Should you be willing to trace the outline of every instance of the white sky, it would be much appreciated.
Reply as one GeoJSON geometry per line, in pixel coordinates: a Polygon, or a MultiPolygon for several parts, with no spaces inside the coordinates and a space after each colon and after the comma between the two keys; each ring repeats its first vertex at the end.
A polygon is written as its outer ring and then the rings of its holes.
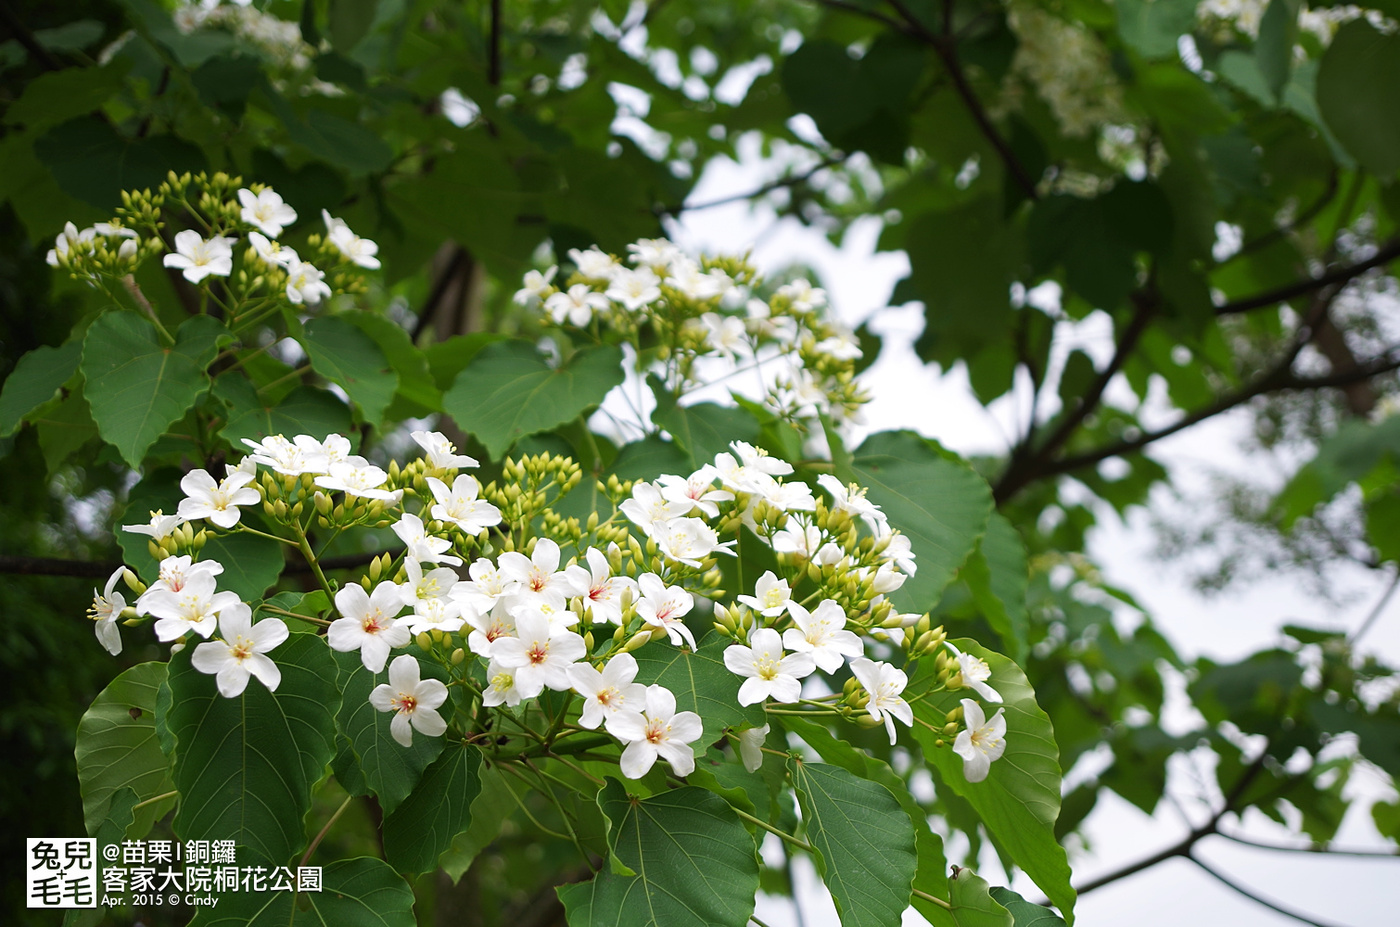
{"type": "MultiPolygon", "coordinates": [[[[1091,538],[1090,551],[1110,581],[1131,591],[1187,660],[1199,655],[1226,662],[1282,641],[1279,626],[1291,622],[1341,629],[1356,629],[1380,598],[1384,583],[1359,568],[1336,575],[1340,587],[1354,593],[1354,603],[1340,608],[1308,597],[1299,583],[1283,575],[1208,599],[1194,593],[1184,572],[1152,558],[1153,536],[1140,510],[1123,524],[1109,511],[1091,538]]],[[[904,254],[874,254],[877,220],[855,226],[838,249],[822,235],[789,220],[776,224],[773,212],[740,203],[685,214],[671,234],[691,252],[735,253],[751,246],[759,269],[774,273],[795,262],[816,267],[837,315],[853,326],[884,307],[894,284],[909,268],[904,254]]],[[[913,428],[962,453],[1005,450],[1018,415],[1012,401],[999,401],[988,411],[972,397],[962,367],[942,375],[920,364],[911,348],[922,327],[922,307],[911,306],[884,312],[874,327],[887,338],[880,361],[864,375],[875,398],[866,413],[871,430],[913,428]]],[[[1395,918],[1397,861],[1270,851],[1241,846],[1216,837],[1197,843],[1199,855],[1238,883],[1329,924],[1361,927],[1395,918]]],[[[1183,922],[1238,927],[1280,927],[1299,923],[1241,897],[1180,858],[1086,895],[1076,906],[1078,923],[1089,925],[1133,923],[1134,927],[1179,927],[1183,922]]],[[[1190,828],[1165,800],[1152,818],[1105,791],[1087,825],[1088,851],[1071,856],[1077,884],[1178,842],[1190,828]]],[[[1159,443],[1152,454],[1169,465],[1177,485],[1201,487],[1213,469],[1244,470],[1256,466],[1237,449],[1245,418],[1225,416],[1159,443]]],[[[836,913],[815,874],[803,869],[802,925],[786,902],[763,898],[756,914],[772,927],[835,927],[836,913]]],[[[775,167],[756,158],[711,164],[690,201],[705,202],[752,190],[775,175],[775,167]]],[[[1395,596],[1366,639],[1366,648],[1400,664],[1400,595],[1395,596]]],[[[1055,345],[1061,356],[1077,345],[1099,359],[1112,348],[1112,328],[1102,316],[1073,332],[1073,343],[1055,345]]],[[[1366,801],[1344,822],[1337,845],[1389,849],[1371,825],[1366,801]]],[[[1244,832],[1259,841],[1290,843],[1288,831],[1253,812],[1244,820],[1244,832]]],[[[1364,771],[1353,777],[1353,793],[1394,799],[1382,776],[1364,771]]],[[[1195,775],[1188,762],[1173,770],[1171,791],[1190,796],[1195,775]]],[[[1012,886],[1029,899],[1039,899],[1038,890],[1022,876],[1012,886]]],[[[1207,816],[1200,804],[1183,810],[1198,824],[1207,816]]],[[[984,873],[995,885],[1005,879],[993,864],[984,873]]],[[[1177,711],[1189,711],[1182,695],[1177,711]]]]}

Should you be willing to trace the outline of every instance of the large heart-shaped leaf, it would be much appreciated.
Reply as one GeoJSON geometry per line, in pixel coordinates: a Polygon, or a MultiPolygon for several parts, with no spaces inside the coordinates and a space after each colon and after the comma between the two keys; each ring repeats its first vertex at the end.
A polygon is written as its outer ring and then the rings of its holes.
{"type": "Polygon", "coordinates": [[[332,863],[323,867],[321,891],[296,893],[289,891],[265,892],[235,891],[219,895],[216,907],[198,907],[189,927],[413,927],[416,923],[413,912],[414,895],[407,883],[382,860],[371,858],[353,858],[332,863]]]}
{"type": "Polygon", "coordinates": [[[753,839],[727,804],[714,793],[692,787],[677,789],[643,800],[632,799],[615,779],[599,793],[599,804],[611,822],[610,840],[616,864],[587,883],[566,886],[557,890],[571,927],[744,927],[753,913],[759,872],[753,839]],[[619,867],[631,871],[633,875],[619,874],[619,867]]]}
{"type": "Polygon", "coordinates": [[[909,903],[911,886],[918,865],[914,826],[889,789],[835,766],[804,762],[794,757],[788,765],[803,814],[808,840],[818,852],[817,865],[837,907],[843,927],[881,927],[898,922],[909,903]]]}
{"type": "Polygon", "coordinates": [[[516,440],[561,425],[602,402],[607,392],[624,380],[621,351],[609,345],[580,350],[569,361],[556,368],[550,366],[530,342],[501,341],[483,346],[456,378],[443,398],[443,407],[463,429],[478,438],[493,459],[500,459],[516,440]]]}
{"type": "Polygon", "coordinates": [[[414,791],[383,821],[385,855],[398,870],[408,872],[425,872],[436,868],[439,857],[451,847],[455,838],[471,825],[471,806],[481,789],[481,751],[474,746],[458,743],[447,747],[433,764],[426,770],[414,791]]]}
{"type": "Polygon", "coordinates": [[[974,548],[985,529],[993,507],[989,485],[968,466],[943,457],[924,437],[906,431],[873,434],[854,453],[850,474],[840,474],[867,489],[867,497],[882,508],[891,525],[909,536],[919,571],[890,597],[904,611],[922,612],[931,608],[974,548]]]}
{"type": "MultiPolygon", "coordinates": [[[[98,695],[78,725],[75,754],[86,829],[93,835],[107,818],[114,793],[126,787],[135,792],[137,804],[173,791],[168,758],[161,750],[155,728],[156,695],[168,672],[165,663],[150,662],[136,665],[120,674],[98,695]]],[[[136,809],[132,832],[143,835],[173,802],[172,798],[136,809]]]]}
{"type": "Polygon", "coordinates": [[[343,388],[348,396],[361,408],[366,422],[378,425],[398,388],[400,378],[377,343],[355,325],[336,317],[322,317],[307,323],[301,341],[308,354],[313,370],[343,388]]]}
{"type": "MultiPolygon", "coordinates": [[[[423,773],[434,761],[443,748],[443,738],[415,736],[411,747],[406,748],[393,739],[390,730],[391,714],[379,711],[369,701],[369,695],[377,685],[388,682],[387,670],[375,675],[364,667],[359,650],[332,654],[338,666],[343,697],[337,717],[338,730],[349,739],[355,762],[368,787],[377,795],[385,814],[391,814],[414,789],[423,773]]],[[[420,678],[437,678],[443,675],[441,666],[420,660],[420,678]]]]}
{"type": "Polygon", "coordinates": [[[26,416],[45,403],[51,400],[62,385],[76,372],[82,349],[81,342],[73,341],[58,347],[41,346],[22,356],[0,390],[0,437],[7,437],[17,429],[26,416]]]}
{"type": "Polygon", "coordinates": [[[1059,813],[1061,773],[1058,750],[1050,720],[1036,703],[1033,691],[1020,668],[1008,658],[988,650],[970,638],[953,641],[960,650],[985,660],[992,669],[988,684],[1002,696],[1007,726],[1005,754],[992,764],[986,780],[970,784],[963,772],[963,760],[946,745],[937,747],[938,730],[946,724],[946,713],[973,692],[963,689],[937,693],[914,704],[917,722],[912,731],[941,780],[974,808],[1000,848],[1037,883],[1072,926],[1075,892],[1070,883],[1070,870],[1064,850],[1055,836],[1054,825],[1059,813]]]}
{"type": "Polygon", "coordinates": [[[176,741],[174,779],[182,797],[173,828],[184,839],[233,839],[238,846],[240,864],[266,863],[283,866],[305,844],[304,817],[311,807],[311,791],[332,756],[333,714],[338,703],[334,662],[323,640],[298,633],[270,654],[283,673],[277,692],[269,692],[258,680],[250,680],[242,696],[227,699],[218,693],[213,677],[192,668],[189,647],[172,657],[169,681],[172,698],[167,724],[176,741]]]}
{"type": "Polygon", "coordinates": [[[86,381],[84,394],[102,439],[115,446],[129,465],[138,468],[147,450],[169,426],[180,419],[210,384],[205,370],[216,354],[219,337],[228,333],[222,324],[207,316],[195,316],[179,327],[174,346],[161,345],[152,324],[131,312],[109,311],[95,321],[85,336],[81,368],[86,381]]]}

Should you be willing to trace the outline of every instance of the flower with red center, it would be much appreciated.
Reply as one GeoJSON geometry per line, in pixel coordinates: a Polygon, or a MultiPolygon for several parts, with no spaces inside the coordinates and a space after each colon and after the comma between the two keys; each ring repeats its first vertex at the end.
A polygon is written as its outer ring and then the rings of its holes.
{"type": "Polygon", "coordinates": [[[688,745],[703,735],[701,716],[692,711],[677,712],[674,693],[659,685],[650,685],[647,690],[645,711],[641,713],[628,711],[619,713],[607,730],[627,745],[620,759],[620,768],[625,777],[636,779],[641,778],[650,770],[658,757],[665,758],[677,775],[686,776],[694,770],[694,749],[688,745]]]}
{"type": "Polygon", "coordinates": [[[569,676],[575,691],[586,698],[578,724],[594,730],[601,722],[611,733],[615,717],[624,712],[637,713],[646,705],[646,686],[633,682],[640,668],[631,653],[620,653],[613,657],[601,671],[586,663],[578,663],[568,668],[569,676]]]}
{"type": "Polygon", "coordinates": [[[436,709],[446,701],[448,693],[446,686],[437,679],[420,679],[420,667],[416,658],[407,653],[399,656],[389,665],[389,684],[380,684],[370,693],[369,700],[372,706],[381,711],[395,711],[390,726],[392,737],[405,748],[412,746],[412,728],[429,737],[441,736],[446,730],[446,723],[436,709]]]}
{"type": "Polygon", "coordinates": [[[683,616],[689,612],[693,605],[693,596],[680,586],[666,586],[663,580],[654,573],[642,574],[638,581],[641,597],[636,606],[637,614],[641,616],[647,624],[665,629],[671,642],[678,646],[684,641],[693,650],[699,649],[692,633],[682,620],[683,616]]]}
{"type": "Polygon", "coordinates": [[[565,630],[552,630],[548,617],[537,610],[524,609],[516,612],[516,637],[497,639],[492,649],[492,659],[505,668],[515,670],[515,685],[526,698],[535,697],[546,687],[556,691],[565,691],[572,687],[569,677],[569,667],[587,654],[587,647],[581,635],[565,630]]]}
{"type": "Polygon", "coordinates": [[[327,630],[327,640],[332,649],[344,652],[360,649],[364,667],[375,673],[382,672],[391,648],[406,645],[411,636],[406,624],[394,619],[403,606],[397,585],[390,582],[380,583],[370,595],[358,584],[347,585],[337,592],[335,602],[337,609],[343,617],[333,622],[327,630]]]}

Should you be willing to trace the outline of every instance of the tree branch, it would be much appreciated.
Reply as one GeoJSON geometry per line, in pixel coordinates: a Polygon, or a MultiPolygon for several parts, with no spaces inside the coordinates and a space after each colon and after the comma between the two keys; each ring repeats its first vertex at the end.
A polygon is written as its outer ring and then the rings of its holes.
{"type": "Polygon", "coordinates": [[[902,22],[877,11],[857,6],[844,0],[814,0],[818,5],[826,7],[881,23],[894,30],[912,37],[917,37],[902,22]]]}
{"type": "Polygon", "coordinates": [[[1179,842],[1153,855],[1094,879],[1076,888],[1077,895],[1081,896],[1100,887],[1130,876],[1175,857],[1191,858],[1190,853],[1192,847],[1204,837],[1217,832],[1219,821],[1227,814],[1234,810],[1235,805],[1263,769],[1268,755],[1269,744],[1266,743],[1256,759],[1244,770],[1236,784],[1225,798],[1223,805],[1206,823],[1192,830],[1179,842]]]}
{"type": "Polygon", "coordinates": [[[1012,453],[1007,469],[998,480],[994,490],[994,498],[999,502],[1009,499],[1033,479],[1044,474],[1043,467],[1050,458],[1067,443],[1075,431],[1099,406],[1108,384],[1121,370],[1155,315],[1157,302],[1154,291],[1146,290],[1133,293],[1135,311],[1120,334],[1113,357],[1072,410],[1067,413],[1054,430],[1040,445],[1032,450],[1029,441],[1022,441],[1012,453]]]}
{"type": "Polygon", "coordinates": [[[1305,846],[1295,846],[1258,841],[1223,831],[1216,831],[1218,836],[1242,845],[1265,850],[1287,852],[1307,853],[1317,855],[1329,855],[1391,859],[1400,858],[1400,847],[1393,851],[1370,850],[1346,848],[1321,847],[1313,845],[1305,846]]]}
{"type": "MultiPolygon", "coordinates": [[[[1236,407],[1254,398],[1271,392],[1298,391],[1342,386],[1400,369],[1400,359],[1391,358],[1346,373],[1310,378],[1297,378],[1286,374],[1280,376],[1274,371],[1262,377],[1251,386],[1223,397],[1215,403],[1188,415],[1172,425],[1094,450],[1045,464],[1035,475],[1039,478],[1063,474],[1115,457],[1138,451],[1150,444],[1236,407]]],[[[1009,497],[997,495],[999,503],[1009,497]]]]}
{"type": "Polygon", "coordinates": [[[1220,316],[1238,314],[1261,308],[1270,307],[1333,285],[1347,282],[1374,268],[1382,266],[1400,257],[1400,237],[1384,243],[1372,258],[1331,271],[1319,277],[1300,281],[1253,296],[1229,302],[1215,308],[1215,315],[1220,316]]]}
{"type": "Polygon", "coordinates": [[[1230,889],[1252,901],[1278,913],[1314,927],[1341,927],[1341,925],[1317,920],[1309,916],[1290,909],[1257,894],[1228,878],[1188,852],[1184,854],[1185,858],[1230,889]]]}
{"type": "Polygon", "coordinates": [[[796,186],[809,180],[821,171],[842,163],[851,156],[847,153],[825,156],[818,164],[801,173],[781,178],[769,182],[749,192],[731,195],[693,205],[684,203],[676,206],[660,206],[655,209],[658,214],[675,216],[683,212],[691,212],[718,207],[757,198],[779,189],[796,186]]]}

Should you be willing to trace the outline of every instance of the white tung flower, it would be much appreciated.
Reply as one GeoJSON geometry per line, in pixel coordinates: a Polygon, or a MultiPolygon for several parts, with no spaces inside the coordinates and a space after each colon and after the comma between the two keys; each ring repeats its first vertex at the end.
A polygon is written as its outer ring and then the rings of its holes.
{"type": "Polygon", "coordinates": [[[335,606],[343,617],[331,623],[327,631],[327,642],[332,649],[343,652],[360,650],[364,667],[374,673],[382,672],[391,648],[407,645],[411,636],[406,624],[395,619],[402,607],[401,596],[397,586],[389,581],[376,586],[372,594],[367,593],[358,583],[347,584],[336,593],[335,606]]]}
{"type": "Polygon", "coordinates": [[[784,613],[792,603],[790,586],[786,579],[779,579],[771,570],[765,572],[757,581],[754,596],[742,595],[737,596],[738,601],[747,605],[766,617],[776,617],[784,613]]]}
{"type": "Polygon", "coordinates": [[[524,275],[522,288],[513,295],[513,300],[516,304],[526,307],[532,307],[540,303],[553,290],[552,281],[558,269],[557,266],[552,266],[542,273],[537,270],[530,270],[524,275]]]}
{"type": "Polygon", "coordinates": [[[179,516],[187,520],[205,519],[221,528],[229,529],[239,522],[241,514],[240,506],[256,504],[262,500],[258,490],[247,485],[253,481],[253,475],[242,471],[236,471],[218,482],[205,470],[195,470],[188,473],[181,479],[180,487],[187,497],[179,503],[177,511],[179,516]]]}
{"type": "Polygon", "coordinates": [[[293,224],[297,220],[297,215],[293,208],[284,202],[282,197],[271,189],[266,187],[256,194],[245,188],[237,191],[237,195],[242,207],[240,214],[243,221],[255,226],[263,233],[272,238],[276,238],[286,226],[293,224]]]}
{"type": "Polygon", "coordinates": [[[587,729],[596,729],[601,722],[609,732],[613,732],[614,721],[622,712],[639,713],[646,705],[647,687],[633,681],[640,668],[631,653],[620,653],[609,660],[601,672],[588,663],[576,663],[568,668],[568,674],[574,690],[585,699],[579,724],[587,729]]]}
{"type": "Polygon", "coordinates": [[[428,737],[442,736],[448,727],[437,710],[447,699],[448,691],[444,683],[435,679],[421,679],[419,662],[412,655],[402,654],[389,665],[389,683],[379,685],[370,693],[369,701],[376,710],[396,712],[390,723],[391,734],[398,743],[405,747],[411,747],[413,728],[428,737]]]}
{"type": "Polygon", "coordinates": [[[691,610],[694,601],[692,595],[680,586],[666,586],[663,580],[654,573],[645,573],[637,581],[642,598],[636,603],[636,611],[647,624],[665,629],[671,643],[678,646],[684,641],[693,651],[698,649],[693,634],[681,618],[691,610]]]}
{"type": "Polygon", "coordinates": [[[217,627],[217,615],[225,609],[241,603],[237,594],[231,591],[216,592],[216,577],[211,571],[202,570],[187,572],[182,586],[176,591],[170,589],[150,590],[141,598],[144,610],[158,618],[153,628],[159,641],[166,642],[174,640],[192,631],[207,639],[217,627]]]}
{"type": "Polygon", "coordinates": [[[430,467],[439,470],[474,468],[480,465],[478,461],[470,456],[458,454],[456,446],[441,432],[413,431],[410,436],[425,451],[430,467]]]}
{"type": "Polygon", "coordinates": [[[946,646],[957,658],[963,687],[970,688],[980,696],[990,702],[999,703],[1003,701],[1002,696],[985,682],[991,675],[991,669],[985,661],[973,655],[960,652],[951,642],[946,642],[946,646]]]}
{"type": "Polygon", "coordinates": [[[243,694],[250,676],[256,677],[271,691],[275,691],[281,680],[280,668],[266,654],[289,638],[289,631],[284,622],[276,618],[266,618],[253,625],[251,608],[246,603],[239,602],[220,611],[218,622],[221,639],[199,644],[192,653],[191,662],[196,670],[216,676],[216,684],[221,695],[230,699],[243,694]]]}
{"type": "Polygon", "coordinates": [[[987,719],[980,704],[970,699],[961,699],[960,703],[963,709],[966,728],[957,735],[952,750],[964,760],[964,774],[968,782],[975,783],[985,780],[989,772],[991,763],[1003,755],[1006,748],[1005,738],[1007,727],[1003,708],[999,708],[991,720],[987,719]]]}
{"type": "Polygon", "coordinates": [[[332,293],[330,286],[324,281],[325,273],[308,262],[293,258],[286,264],[287,277],[285,292],[291,303],[315,305],[330,297],[332,293]]]}
{"type": "Polygon", "coordinates": [[[516,637],[497,639],[492,652],[493,661],[514,671],[516,683],[524,697],[535,697],[545,688],[564,692],[572,687],[568,668],[587,654],[587,648],[583,638],[574,632],[552,630],[548,618],[536,611],[525,610],[516,613],[516,637]]]}
{"type": "Polygon", "coordinates": [[[330,216],[329,212],[323,209],[322,216],[327,229],[327,239],[346,259],[359,266],[369,269],[378,269],[382,264],[377,257],[378,245],[371,240],[362,238],[356,235],[343,220],[330,216]]]}
{"type": "Polygon", "coordinates": [[[471,474],[460,474],[455,478],[451,487],[435,477],[428,477],[427,481],[437,503],[431,507],[431,516],[435,519],[450,522],[469,535],[478,535],[488,527],[499,524],[503,518],[500,510],[489,502],[479,499],[480,484],[471,474]]]}
{"type": "Polygon", "coordinates": [[[298,256],[295,250],[269,238],[258,232],[251,232],[248,237],[248,241],[257,257],[269,265],[286,267],[299,260],[298,256]]]}
{"type": "Polygon", "coordinates": [[[862,657],[850,661],[851,670],[868,694],[867,711],[877,720],[883,720],[889,734],[891,745],[895,744],[897,739],[893,721],[897,719],[910,726],[913,722],[913,709],[901,696],[908,683],[907,675],[901,670],[885,662],[874,662],[862,657]]]}
{"type": "Polygon", "coordinates": [[[358,466],[353,462],[347,461],[330,464],[329,474],[315,477],[315,485],[334,491],[343,491],[349,496],[354,496],[396,502],[402,497],[402,491],[391,491],[380,488],[388,479],[388,474],[381,468],[371,465],[358,466]]]}
{"type": "Polygon", "coordinates": [[[209,275],[228,276],[232,269],[232,245],[236,239],[228,237],[216,236],[206,240],[195,230],[183,230],[175,236],[176,252],[164,255],[163,266],[179,269],[190,283],[198,283],[209,275]]]}
{"type": "Polygon", "coordinates": [[[847,618],[845,610],[835,600],[827,599],[821,602],[815,610],[810,613],[796,601],[789,604],[789,611],[796,627],[785,630],[783,640],[788,649],[798,652],[809,653],[821,669],[829,673],[837,672],[846,657],[863,657],[862,640],[854,633],[844,629],[847,618]]]}
{"type": "Polygon", "coordinates": [[[186,522],[184,518],[178,514],[165,515],[162,510],[150,511],[150,520],[148,524],[132,525],[123,525],[122,530],[129,532],[147,535],[158,543],[168,537],[177,528],[186,522]]]}
{"type": "Polygon", "coordinates": [[[417,514],[406,513],[391,527],[396,535],[405,543],[408,557],[424,563],[444,563],[461,566],[462,559],[447,553],[452,547],[451,541],[429,535],[421,518],[417,514]]]}
{"type": "Polygon", "coordinates": [[[121,578],[126,568],[122,565],[114,571],[109,578],[102,593],[99,594],[95,588],[93,604],[89,610],[89,616],[95,623],[94,628],[97,639],[108,652],[115,656],[121,654],[122,644],[118,623],[121,613],[126,607],[124,596],[115,589],[117,581],[121,578]]]}
{"type": "Polygon", "coordinates": [[[674,694],[659,684],[647,688],[645,713],[620,713],[608,731],[627,744],[620,759],[621,772],[628,778],[639,779],[649,771],[658,757],[665,758],[678,776],[686,776],[694,770],[694,750],[688,745],[703,735],[701,716],[691,711],[677,712],[674,694]]]}
{"type": "Polygon", "coordinates": [[[768,628],[757,628],[749,636],[749,646],[738,644],[729,646],[724,653],[725,666],[732,672],[746,678],[738,693],[739,704],[745,706],[755,704],[771,698],[779,703],[794,703],[800,698],[801,684],[799,680],[814,671],[815,663],[811,654],[795,653],[785,656],[782,639],[775,630],[768,628]]]}
{"type": "Polygon", "coordinates": [[[738,733],[738,748],[741,760],[747,771],[756,772],[761,768],[763,755],[762,748],[770,731],[770,725],[766,723],[761,727],[747,729],[738,733]]]}
{"type": "Polygon", "coordinates": [[[591,289],[587,284],[580,283],[570,287],[567,292],[555,292],[544,301],[545,310],[556,324],[562,325],[566,322],[580,328],[587,326],[596,312],[606,311],[609,306],[608,297],[591,289]]]}

